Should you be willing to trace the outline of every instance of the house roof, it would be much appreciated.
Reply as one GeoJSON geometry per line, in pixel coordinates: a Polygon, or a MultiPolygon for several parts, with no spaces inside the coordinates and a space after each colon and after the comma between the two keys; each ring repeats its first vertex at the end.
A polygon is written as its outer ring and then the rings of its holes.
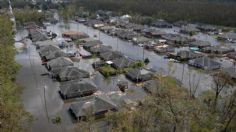
{"type": "Polygon", "coordinates": [[[107,52],[101,53],[100,56],[102,59],[108,61],[109,60],[113,60],[121,57],[124,55],[120,52],[116,51],[109,51],[107,52]]]}
{"type": "Polygon", "coordinates": [[[133,81],[138,81],[136,82],[142,81],[146,81],[151,79],[152,77],[152,73],[149,71],[141,68],[138,68],[130,70],[127,74],[126,72],[126,77],[127,77],[133,81]]]}
{"type": "Polygon", "coordinates": [[[71,66],[67,66],[69,67],[62,68],[59,74],[59,77],[62,78],[66,78],[71,79],[69,78],[78,79],[85,78],[89,78],[90,74],[89,76],[89,72],[82,70],[77,67],[71,66]]]}
{"type": "Polygon", "coordinates": [[[39,54],[42,56],[46,56],[53,52],[61,50],[60,49],[58,46],[54,45],[46,45],[42,47],[41,47],[39,51],[39,54]]]}
{"type": "Polygon", "coordinates": [[[192,60],[189,61],[189,65],[195,66],[201,68],[208,70],[211,70],[220,68],[221,64],[220,63],[213,60],[205,56],[203,57],[192,60]]]}
{"type": "Polygon", "coordinates": [[[86,100],[75,103],[70,106],[70,108],[77,118],[84,116],[87,116],[88,112],[92,112],[93,115],[108,111],[109,110],[114,110],[118,109],[117,105],[112,101],[111,100],[108,96],[104,95],[100,95],[98,96],[92,96],[86,100]]]}
{"type": "Polygon", "coordinates": [[[192,59],[200,57],[204,56],[203,55],[199,53],[196,53],[192,51],[182,50],[183,51],[179,51],[176,56],[177,56],[183,59],[188,58],[192,59]]]}
{"type": "Polygon", "coordinates": [[[64,52],[60,50],[55,50],[57,51],[53,51],[49,53],[49,54],[44,57],[48,60],[50,60],[55,59],[59,57],[67,57],[67,54],[64,52]]]}
{"type": "Polygon", "coordinates": [[[113,62],[112,66],[114,66],[116,68],[127,68],[133,65],[134,63],[134,61],[127,57],[123,56],[123,57],[118,58],[112,61],[113,62]]]}
{"type": "Polygon", "coordinates": [[[144,81],[144,86],[143,87],[147,92],[152,94],[156,93],[158,88],[159,88],[160,82],[157,80],[150,80],[145,82],[144,81]]]}
{"type": "Polygon", "coordinates": [[[89,79],[84,79],[80,81],[74,81],[63,83],[61,83],[60,88],[61,93],[64,95],[68,95],[72,93],[77,94],[78,94],[78,96],[84,95],[87,92],[96,92],[97,90],[97,86],[89,79]]]}
{"type": "Polygon", "coordinates": [[[99,45],[100,46],[91,47],[90,51],[93,53],[99,54],[102,53],[107,52],[112,50],[112,47],[111,46],[99,45]]]}
{"type": "Polygon", "coordinates": [[[54,59],[48,62],[47,65],[51,67],[52,69],[55,68],[60,67],[73,66],[73,62],[68,58],[64,57],[61,57],[54,59]]]}

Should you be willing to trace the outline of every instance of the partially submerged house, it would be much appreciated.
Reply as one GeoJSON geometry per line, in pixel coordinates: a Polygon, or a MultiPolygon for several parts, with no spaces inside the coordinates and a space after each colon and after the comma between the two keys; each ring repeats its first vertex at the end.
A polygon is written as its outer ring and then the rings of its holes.
{"type": "Polygon", "coordinates": [[[124,55],[120,52],[116,51],[110,51],[102,53],[101,52],[100,57],[101,59],[107,61],[114,60],[123,56],[124,55]]]}
{"type": "Polygon", "coordinates": [[[203,57],[191,60],[190,59],[188,63],[191,67],[192,66],[206,70],[215,70],[221,68],[221,64],[220,63],[213,60],[205,56],[203,57]]]}
{"type": "Polygon", "coordinates": [[[99,40],[93,40],[95,41],[91,41],[84,43],[81,44],[83,47],[85,49],[89,51],[91,51],[89,50],[93,47],[95,47],[99,46],[103,43],[99,40]]]}
{"type": "Polygon", "coordinates": [[[166,35],[162,35],[162,38],[166,40],[168,41],[166,42],[170,45],[177,46],[187,45],[189,42],[193,41],[187,37],[177,34],[164,34],[166,35]]]}
{"type": "Polygon", "coordinates": [[[236,52],[230,52],[232,53],[228,53],[226,56],[231,59],[236,60],[236,52]]]}
{"type": "Polygon", "coordinates": [[[29,31],[29,38],[33,41],[31,42],[43,41],[48,40],[48,38],[45,32],[44,34],[40,29],[34,28],[36,29],[31,29],[27,30],[29,31]]]}
{"type": "Polygon", "coordinates": [[[40,58],[44,58],[52,53],[56,51],[60,51],[61,50],[58,46],[54,45],[46,45],[42,47],[41,47],[38,52],[40,53],[38,54],[42,57],[40,58]]]}
{"type": "Polygon", "coordinates": [[[232,32],[227,32],[229,33],[225,33],[218,36],[219,41],[220,40],[227,41],[232,43],[236,43],[236,33],[232,32]]]}
{"type": "Polygon", "coordinates": [[[63,99],[67,99],[72,98],[82,97],[91,95],[96,92],[98,88],[97,87],[92,81],[88,79],[83,79],[85,80],[78,81],[74,81],[63,83],[62,82],[60,86],[60,90],[59,92],[63,99]]]}
{"type": "Polygon", "coordinates": [[[183,50],[178,52],[176,53],[178,54],[170,54],[169,57],[172,58],[173,58],[179,61],[188,61],[189,60],[198,58],[203,57],[203,54],[194,52],[192,51],[183,50]]]}
{"type": "Polygon", "coordinates": [[[90,37],[88,35],[82,32],[72,31],[65,31],[67,32],[63,32],[62,36],[68,38],[70,38],[74,40],[86,38],[90,37]]]}
{"type": "Polygon", "coordinates": [[[146,28],[141,31],[144,36],[150,38],[161,38],[161,36],[167,34],[165,32],[158,30],[150,28],[146,28]]]}
{"type": "Polygon", "coordinates": [[[109,52],[113,49],[112,48],[111,46],[99,45],[98,46],[92,47],[90,48],[90,52],[94,54],[100,55],[100,54],[105,52],[109,52]]]}
{"type": "Polygon", "coordinates": [[[134,61],[129,58],[125,56],[124,56],[117,58],[111,61],[113,62],[112,65],[114,68],[119,69],[128,68],[133,66],[134,65],[134,61]]]}
{"type": "Polygon", "coordinates": [[[128,72],[125,74],[127,78],[134,82],[141,82],[146,81],[152,79],[153,75],[151,72],[145,69],[139,68],[135,68],[137,69],[133,69],[128,72]]]}
{"type": "Polygon", "coordinates": [[[172,28],[172,25],[164,20],[157,20],[156,22],[152,23],[152,26],[159,28],[172,28]]]}
{"type": "Polygon", "coordinates": [[[64,81],[77,80],[85,78],[89,78],[90,77],[90,73],[84,70],[82,70],[77,67],[71,66],[67,66],[69,67],[65,67],[61,69],[58,75],[56,75],[56,78],[60,81],[64,81]]]}
{"type": "Polygon", "coordinates": [[[189,24],[190,25],[183,26],[181,27],[180,32],[181,33],[191,35],[197,34],[197,33],[201,31],[194,26],[189,24]]]}
{"type": "Polygon", "coordinates": [[[165,45],[158,45],[160,46],[155,46],[154,48],[154,52],[160,54],[162,54],[171,53],[175,51],[175,48],[171,46],[165,45]]]}
{"type": "Polygon", "coordinates": [[[110,99],[111,98],[105,95],[100,95],[98,96],[92,96],[88,97],[85,99],[81,101],[75,103],[70,106],[69,110],[74,117],[78,120],[86,120],[86,119],[88,115],[92,115],[96,117],[94,118],[100,118],[98,117],[104,116],[105,113],[109,111],[116,111],[118,110],[118,106],[110,99]]]}
{"type": "Polygon", "coordinates": [[[60,57],[49,61],[46,65],[46,66],[49,71],[53,71],[59,69],[69,66],[73,66],[75,64],[68,58],[64,57],[60,57]]]}
{"type": "Polygon", "coordinates": [[[211,25],[207,25],[201,24],[202,25],[198,25],[197,27],[200,31],[206,33],[211,32],[215,33],[213,32],[218,32],[218,30],[215,26],[211,25]]]}
{"type": "Polygon", "coordinates": [[[207,41],[196,40],[198,41],[194,41],[189,44],[189,47],[195,47],[201,49],[206,47],[210,47],[211,45],[211,43],[207,41]]]}
{"type": "Polygon", "coordinates": [[[61,57],[69,57],[67,56],[69,55],[64,52],[60,50],[55,50],[57,51],[53,51],[48,54],[44,57],[43,56],[42,60],[47,61],[48,61],[61,57]]]}
{"type": "Polygon", "coordinates": [[[157,80],[151,80],[144,82],[143,89],[148,93],[152,94],[156,94],[158,89],[160,85],[160,82],[157,80]]]}
{"type": "Polygon", "coordinates": [[[134,44],[143,44],[148,42],[152,40],[146,37],[141,36],[139,37],[134,37],[132,40],[134,44]]]}
{"type": "Polygon", "coordinates": [[[220,54],[225,54],[236,51],[234,50],[235,49],[228,46],[222,46],[218,45],[218,46],[207,47],[202,49],[201,51],[205,53],[220,54]]]}

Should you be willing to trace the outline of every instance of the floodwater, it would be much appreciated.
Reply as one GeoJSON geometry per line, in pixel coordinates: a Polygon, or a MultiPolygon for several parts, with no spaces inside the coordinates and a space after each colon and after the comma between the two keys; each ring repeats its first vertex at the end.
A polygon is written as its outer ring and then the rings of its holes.
{"type": "MultiPolygon", "coordinates": [[[[73,131],[75,126],[71,117],[68,112],[68,109],[71,103],[75,103],[76,99],[67,101],[62,100],[58,93],[59,83],[51,79],[46,73],[48,73],[45,67],[41,65],[41,60],[35,48],[27,38],[24,42],[26,48],[17,54],[15,58],[18,63],[23,65],[17,75],[17,80],[24,89],[21,97],[25,110],[31,113],[34,119],[29,129],[32,132],[48,132],[73,131]],[[51,120],[56,117],[60,117],[62,121],[58,124],[53,124],[51,120]]],[[[145,50],[141,47],[132,44],[132,43],[118,39],[118,38],[109,36],[99,31],[75,22],[69,22],[66,27],[62,22],[55,25],[51,25],[47,27],[47,31],[52,31],[56,33],[60,36],[65,31],[72,30],[85,32],[91,37],[98,36],[97,39],[99,39],[106,45],[112,46],[113,50],[116,50],[133,59],[138,59],[149,58],[150,62],[146,67],[158,73],[169,74],[183,82],[184,86],[189,87],[189,77],[191,77],[190,83],[196,85],[197,80],[200,78],[199,88],[197,93],[210,89],[212,80],[211,76],[203,72],[200,72],[186,64],[177,63],[173,63],[173,66],[169,66],[169,61],[162,56],[150,51],[145,50]],[[169,71],[172,69],[173,73],[169,71]]],[[[93,59],[81,59],[79,62],[75,62],[75,66],[78,66],[79,68],[90,72],[91,78],[98,87],[100,91],[95,94],[111,94],[119,91],[117,84],[120,81],[128,81],[130,88],[134,90],[132,93],[124,93],[125,96],[130,99],[137,99],[142,98],[146,95],[142,88],[136,86],[123,75],[119,75],[108,78],[104,78],[101,74],[93,69],[92,63],[100,60],[97,58],[93,59]]],[[[215,44],[219,44],[210,36],[204,37],[204,34],[199,34],[194,37],[209,41],[215,44]]],[[[27,35],[27,31],[22,31],[16,34],[15,40],[19,41],[27,35]]],[[[168,32],[176,32],[169,29],[168,29],[168,32]]],[[[70,52],[71,48],[64,51],[70,52]]],[[[221,62],[225,64],[227,62],[221,62]]]]}
{"type": "MultiPolygon", "coordinates": [[[[147,58],[151,61],[150,62],[147,66],[147,68],[155,71],[158,73],[166,74],[170,74],[182,82],[185,87],[189,87],[189,77],[189,75],[192,79],[194,75],[194,81],[193,78],[190,82],[193,83],[197,81],[200,77],[200,82],[198,90],[197,94],[198,93],[199,93],[210,88],[212,84],[212,79],[209,75],[202,72],[200,72],[194,68],[190,67],[186,64],[176,63],[173,64],[173,66],[169,66],[169,61],[162,56],[155,53],[151,51],[144,50],[144,52],[143,53],[143,48],[132,44],[131,42],[121,40],[120,38],[110,36],[90,27],[85,26],[85,25],[74,22],[71,22],[66,24],[62,23],[59,23],[55,25],[51,25],[47,27],[47,31],[52,31],[60,35],[65,31],[71,30],[75,31],[79,31],[87,33],[90,37],[94,37],[96,34],[97,38],[95,39],[99,39],[106,45],[112,46],[113,50],[116,50],[121,52],[125,55],[133,59],[140,59],[147,58]],[[170,70],[168,69],[173,69],[173,72],[169,72],[170,70]],[[62,25],[67,25],[65,26],[62,25]]],[[[195,36],[192,37],[198,38],[201,40],[206,40],[212,42],[210,43],[218,44],[211,36],[203,34],[199,34],[195,36]],[[208,36],[206,37],[203,36],[208,36]]],[[[178,29],[164,29],[164,31],[171,33],[175,33],[178,29]]],[[[181,49],[176,48],[176,51],[181,49]]]]}

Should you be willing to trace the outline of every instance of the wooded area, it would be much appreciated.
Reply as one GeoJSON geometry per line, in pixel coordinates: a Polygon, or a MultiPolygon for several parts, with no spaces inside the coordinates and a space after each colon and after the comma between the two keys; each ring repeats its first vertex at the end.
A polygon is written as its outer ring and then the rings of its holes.
{"type": "Polygon", "coordinates": [[[1,14],[0,17],[0,70],[0,131],[3,132],[9,132],[18,131],[16,132],[22,131],[22,125],[28,118],[28,113],[24,112],[19,98],[20,92],[19,86],[16,85],[15,78],[16,73],[19,67],[16,63],[15,60],[15,51],[13,43],[14,43],[13,39],[12,30],[12,24],[8,15],[6,14],[1,14]]]}
{"type": "Polygon", "coordinates": [[[77,5],[85,8],[91,11],[104,10],[109,10],[118,12],[134,14],[134,15],[151,16],[155,18],[160,18],[165,19],[171,22],[173,22],[181,20],[185,20],[195,22],[207,23],[211,24],[229,26],[236,26],[236,2],[232,0],[76,0],[77,5]]]}

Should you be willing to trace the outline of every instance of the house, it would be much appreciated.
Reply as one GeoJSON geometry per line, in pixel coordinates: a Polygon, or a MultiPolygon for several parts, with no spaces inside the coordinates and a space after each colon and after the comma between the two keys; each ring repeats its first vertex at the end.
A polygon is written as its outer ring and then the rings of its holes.
{"type": "Polygon", "coordinates": [[[206,47],[210,47],[211,45],[211,43],[207,41],[204,41],[198,40],[196,41],[190,42],[189,47],[195,47],[201,49],[206,47]]]}
{"type": "Polygon", "coordinates": [[[187,37],[177,34],[165,34],[161,36],[163,39],[167,40],[167,42],[169,45],[178,46],[186,45],[190,42],[193,41],[187,37]]]}
{"type": "Polygon", "coordinates": [[[173,58],[179,61],[186,61],[197,58],[203,57],[203,54],[198,53],[191,51],[184,50],[177,52],[177,54],[170,54],[169,57],[172,58],[173,58]]]}
{"type": "Polygon", "coordinates": [[[61,57],[69,57],[67,56],[69,55],[64,52],[60,50],[55,50],[57,51],[50,52],[50,53],[41,59],[44,61],[48,61],[61,57]]]}
{"type": "Polygon", "coordinates": [[[229,33],[220,34],[218,37],[219,40],[227,41],[232,43],[236,43],[236,33],[232,32],[227,32],[229,33]]]}
{"type": "Polygon", "coordinates": [[[92,81],[88,79],[85,79],[80,81],[76,80],[78,81],[74,81],[63,83],[62,82],[59,89],[61,90],[59,92],[63,99],[75,98],[80,97],[89,96],[96,92],[98,88],[97,87],[92,81]]]}
{"type": "Polygon", "coordinates": [[[178,22],[174,22],[173,25],[178,27],[187,26],[188,24],[188,22],[186,21],[176,21],[178,22]]]}
{"type": "Polygon", "coordinates": [[[123,56],[124,55],[120,52],[116,51],[107,51],[109,52],[105,52],[100,54],[100,58],[106,61],[113,60],[114,60],[123,56]]]}
{"type": "Polygon", "coordinates": [[[52,45],[58,46],[60,44],[56,42],[51,40],[46,40],[44,41],[39,41],[35,42],[35,45],[37,50],[45,46],[52,45]]]}
{"type": "Polygon", "coordinates": [[[156,94],[158,89],[160,85],[160,82],[157,80],[148,80],[150,81],[145,81],[143,87],[144,90],[148,93],[152,94],[156,94]]]}
{"type": "Polygon", "coordinates": [[[90,76],[89,72],[82,70],[77,67],[71,66],[67,66],[69,67],[65,67],[60,70],[59,74],[55,75],[56,78],[60,81],[66,81],[77,80],[85,78],[89,78],[90,76]]]}
{"type": "Polygon", "coordinates": [[[69,38],[71,38],[73,40],[81,39],[90,37],[86,34],[82,32],[72,31],[65,31],[67,32],[63,32],[62,37],[69,38]]]}
{"type": "Polygon", "coordinates": [[[39,30],[40,29],[34,28],[36,29],[32,28],[34,29],[28,29],[29,34],[29,38],[33,41],[31,42],[44,41],[49,39],[46,34],[39,30]]]}
{"type": "Polygon", "coordinates": [[[166,34],[167,33],[159,30],[158,30],[150,28],[146,28],[141,31],[141,32],[145,37],[152,38],[161,38],[161,36],[166,34]]]}
{"type": "Polygon", "coordinates": [[[231,59],[236,60],[236,52],[230,52],[232,53],[228,53],[226,56],[231,59]]]}
{"type": "Polygon", "coordinates": [[[165,45],[158,45],[160,46],[155,46],[154,48],[154,52],[159,53],[157,54],[162,54],[174,52],[175,50],[175,48],[171,46],[165,45]]]}
{"type": "Polygon", "coordinates": [[[134,37],[132,40],[134,44],[143,44],[148,42],[152,40],[146,37],[141,36],[139,37],[134,37]]]}
{"type": "Polygon", "coordinates": [[[69,66],[73,66],[75,64],[68,58],[64,57],[60,57],[49,61],[46,65],[46,66],[49,71],[53,71],[59,69],[69,66]]]}
{"type": "Polygon", "coordinates": [[[93,95],[95,96],[86,97],[86,99],[84,99],[71,105],[69,109],[70,113],[78,120],[80,121],[82,120],[86,120],[87,116],[92,114],[95,118],[98,118],[103,116],[109,111],[116,111],[118,110],[118,106],[110,99],[111,98],[105,95],[101,95],[97,96],[93,95]]]}
{"type": "Polygon", "coordinates": [[[89,50],[93,47],[95,47],[99,46],[103,43],[99,40],[93,40],[95,41],[91,41],[81,44],[85,50],[91,51],[89,50]]]}
{"type": "Polygon", "coordinates": [[[150,71],[140,68],[135,68],[137,69],[133,69],[128,72],[125,74],[127,78],[134,82],[141,82],[146,81],[152,79],[153,75],[150,71]]]}
{"type": "Polygon", "coordinates": [[[215,26],[211,25],[207,25],[201,24],[202,25],[198,25],[197,27],[200,31],[204,33],[211,32],[218,32],[218,30],[215,26]]]}
{"type": "Polygon", "coordinates": [[[60,48],[58,46],[54,45],[46,45],[42,47],[41,47],[38,52],[42,59],[43,58],[44,58],[52,53],[56,51],[60,51],[60,48]]]}
{"type": "Polygon", "coordinates": [[[134,61],[129,58],[125,56],[124,56],[117,58],[111,61],[113,62],[112,65],[114,68],[119,69],[128,68],[133,66],[134,65],[134,61]]]}
{"type": "Polygon", "coordinates": [[[207,47],[200,50],[205,53],[220,54],[225,54],[236,51],[234,50],[235,49],[227,46],[222,46],[216,45],[218,46],[207,47]]]}
{"type": "Polygon", "coordinates": [[[94,54],[100,55],[101,53],[108,52],[112,50],[112,47],[111,46],[99,45],[98,46],[92,47],[90,48],[90,52],[94,54]]]}
{"type": "Polygon", "coordinates": [[[220,63],[213,60],[205,56],[203,57],[191,60],[190,59],[188,63],[191,67],[192,66],[206,70],[215,70],[220,68],[221,66],[221,64],[220,63]]]}
{"type": "Polygon", "coordinates": [[[191,35],[193,35],[201,31],[194,26],[189,24],[190,25],[183,26],[181,27],[180,32],[181,33],[191,35]]]}
{"type": "Polygon", "coordinates": [[[236,67],[234,66],[226,68],[223,69],[223,71],[227,74],[235,81],[236,81],[236,67]]]}
{"type": "Polygon", "coordinates": [[[164,20],[157,20],[156,22],[152,23],[152,26],[159,28],[172,28],[172,25],[164,20]]]}

